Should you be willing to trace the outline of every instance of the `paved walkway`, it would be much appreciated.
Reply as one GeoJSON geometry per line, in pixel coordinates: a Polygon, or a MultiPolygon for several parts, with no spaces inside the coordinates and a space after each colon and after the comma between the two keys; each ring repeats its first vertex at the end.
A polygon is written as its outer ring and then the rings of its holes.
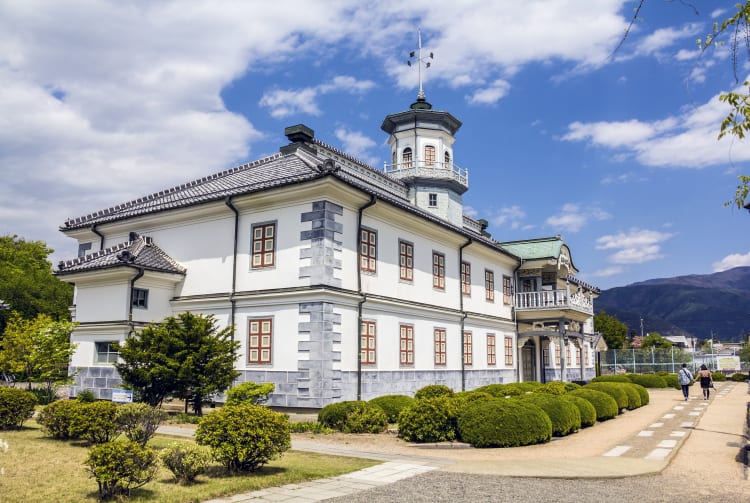
{"type": "MultiPolygon", "coordinates": [[[[731,421],[731,434],[737,437],[735,453],[748,441],[743,437],[746,405],[749,399],[747,383],[717,383],[717,388],[708,402],[694,396],[688,401],[669,401],[656,420],[649,420],[633,434],[612,444],[603,439],[601,455],[575,459],[549,458],[543,455],[525,460],[512,459],[474,460],[462,460],[461,449],[453,449],[449,456],[438,457],[369,451],[350,446],[317,443],[313,440],[293,440],[292,449],[336,455],[368,458],[385,461],[379,465],[337,477],[266,489],[219,499],[210,500],[210,503],[269,502],[273,501],[296,502],[313,502],[348,495],[415,476],[433,470],[517,477],[572,478],[614,478],[661,473],[699,425],[705,414],[731,421]]],[[[713,449],[716,459],[711,460],[717,470],[724,464],[737,463],[724,452],[713,449]]],[[[158,431],[165,434],[180,435],[191,435],[193,431],[177,427],[163,426],[158,431]]],[[[700,390],[693,387],[693,394],[700,394],[700,390]]],[[[743,476],[747,480],[747,467],[743,476]]]]}

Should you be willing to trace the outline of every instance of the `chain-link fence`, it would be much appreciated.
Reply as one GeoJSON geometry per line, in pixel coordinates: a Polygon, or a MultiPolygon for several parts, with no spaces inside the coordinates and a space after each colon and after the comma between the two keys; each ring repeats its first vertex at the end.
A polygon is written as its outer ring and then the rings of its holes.
{"type": "MultiPolygon", "coordinates": [[[[691,371],[695,372],[702,364],[706,364],[708,368],[718,370],[724,369],[723,357],[715,354],[706,354],[687,352],[675,347],[667,349],[657,349],[653,348],[644,350],[636,349],[621,349],[604,351],[599,353],[599,363],[601,375],[629,373],[648,373],[663,372],[676,373],[685,362],[691,371]]],[[[743,363],[743,371],[748,364],[743,363]]]]}

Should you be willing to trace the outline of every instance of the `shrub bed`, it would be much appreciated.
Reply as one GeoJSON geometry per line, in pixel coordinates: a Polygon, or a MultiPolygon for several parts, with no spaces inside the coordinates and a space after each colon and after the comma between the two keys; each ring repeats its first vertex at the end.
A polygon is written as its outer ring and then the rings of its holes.
{"type": "Polygon", "coordinates": [[[446,396],[453,396],[454,392],[451,388],[445,385],[435,384],[431,385],[428,385],[417,390],[414,397],[416,399],[425,399],[441,397],[446,396]]]}
{"type": "Polygon", "coordinates": [[[573,383],[567,382],[553,381],[542,385],[538,387],[534,392],[538,392],[556,395],[563,395],[575,389],[579,389],[580,385],[573,383]]]}
{"type": "Polygon", "coordinates": [[[411,397],[406,395],[385,395],[370,400],[368,403],[380,407],[385,413],[389,423],[396,423],[398,420],[398,416],[402,409],[410,405],[415,400],[411,397]]]}
{"type": "Polygon", "coordinates": [[[413,404],[403,409],[398,418],[398,436],[407,441],[421,443],[449,441],[456,440],[456,422],[457,418],[456,403],[449,397],[444,396],[435,398],[415,400],[413,404]]]}
{"type": "Polygon", "coordinates": [[[597,417],[597,413],[595,407],[587,400],[579,396],[575,396],[569,393],[559,397],[568,401],[578,408],[581,419],[581,427],[587,427],[592,426],[596,423],[597,417]]]}
{"type": "Polygon", "coordinates": [[[469,404],[458,419],[458,431],[461,439],[475,447],[509,447],[527,445],[546,442],[551,439],[552,431],[552,423],[549,417],[541,408],[524,400],[513,400],[496,399],[475,401],[469,404]]]}
{"type": "Polygon", "coordinates": [[[628,406],[628,396],[620,387],[619,383],[610,383],[602,382],[600,383],[590,383],[583,387],[583,389],[591,389],[603,392],[612,396],[615,400],[619,410],[626,409],[628,406]]]}
{"type": "Polygon", "coordinates": [[[654,374],[644,374],[640,375],[636,374],[630,375],[630,381],[635,384],[639,385],[646,388],[665,388],[670,387],[667,381],[666,376],[662,376],[654,374]]]}
{"type": "Polygon", "coordinates": [[[617,417],[619,410],[616,400],[606,393],[585,386],[580,389],[572,391],[568,394],[582,398],[590,402],[596,410],[596,417],[597,421],[602,421],[617,417]]]}
{"type": "Polygon", "coordinates": [[[636,391],[640,396],[641,400],[641,406],[649,405],[650,401],[650,396],[648,391],[645,387],[641,385],[636,383],[632,383],[631,385],[636,391]]]}
{"type": "Polygon", "coordinates": [[[592,383],[601,382],[615,382],[628,383],[632,381],[628,376],[621,374],[617,374],[615,375],[603,375],[595,377],[591,380],[592,383]]]}
{"type": "Polygon", "coordinates": [[[271,460],[277,458],[291,447],[291,437],[287,417],[262,406],[248,404],[224,407],[202,418],[195,433],[196,443],[209,446],[215,459],[223,464],[231,472],[255,471],[271,460]]]}
{"type": "Polygon", "coordinates": [[[627,394],[627,404],[626,408],[629,410],[633,410],[642,407],[642,402],[641,395],[635,387],[634,383],[615,383],[627,394]]]}
{"type": "Polygon", "coordinates": [[[740,372],[736,372],[730,376],[730,380],[734,382],[743,382],[749,379],[750,379],[748,375],[740,372]]]}
{"type": "MultiPolygon", "coordinates": [[[[500,398],[505,397],[510,395],[507,391],[507,385],[503,384],[496,383],[483,386],[475,389],[474,392],[484,392],[496,397],[500,398]]],[[[512,393],[516,395],[520,394],[520,390],[516,390],[512,393]]]]}
{"type": "Polygon", "coordinates": [[[37,403],[37,398],[33,393],[16,388],[0,387],[0,429],[18,428],[22,427],[23,422],[32,417],[34,407],[37,403]]]}
{"type": "Polygon", "coordinates": [[[559,396],[546,393],[530,393],[514,399],[534,404],[541,408],[550,418],[552,425],[552,436],[565,436],[579,430],[581,426],[581,416],[577,407],[573,404],[560,398],[559,396]]]}

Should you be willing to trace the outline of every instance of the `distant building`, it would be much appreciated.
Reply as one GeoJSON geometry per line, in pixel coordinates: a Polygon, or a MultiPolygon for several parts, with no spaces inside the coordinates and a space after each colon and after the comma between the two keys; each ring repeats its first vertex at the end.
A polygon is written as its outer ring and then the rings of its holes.
{"type": "Polygon", "coordinates": [[[272,382],[276,386],[269,405],[318,408],[340,400],[368,399],[385,394],[411,394],[424,385],[438,383],[463,391],[491,383],[591,379],[595,374],[595,353],[604,342],[593,330],[593,303],[600,290],[578,279],[571,252],[560,236],[501,243],[488,235],[485,224],[464,214],[462,197],[468,189],[469,173],[455,163],[454,140],[461,123],[449,113],[435,110],[422,98],[408,110],[387,116],[382,125],[391,149],[390,163],[380,171],[316,139],[312,130],[302,124],[285,129],[289,142],[277,154],[64,222],[60,230],[77,241],[80,257],[60,262],[57,276],[75,285],[74,318],[78,323],[71,340],[78,345],[70,366],[75,375],[71,396],[87,388],[106,400],[121,383],[113,364],[118,357],[114,343],[127,339],[147,324],[186,311],[215,315],[221,326],[234,326],[234,337],[242,343],[236,359],[239,381],[272,382]]]}

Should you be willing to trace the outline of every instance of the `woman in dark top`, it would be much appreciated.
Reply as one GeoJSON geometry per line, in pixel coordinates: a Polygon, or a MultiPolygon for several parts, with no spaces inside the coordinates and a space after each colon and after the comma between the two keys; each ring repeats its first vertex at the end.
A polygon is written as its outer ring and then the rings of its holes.
{"type": "Polygon", "coordinates": [[[700,368],[695,380],[699,380],[703,393],[703,399],[708,401],[709,397],[710,388],[713,387],[713,382],[711,374],[704,363],[700,368]]]}

